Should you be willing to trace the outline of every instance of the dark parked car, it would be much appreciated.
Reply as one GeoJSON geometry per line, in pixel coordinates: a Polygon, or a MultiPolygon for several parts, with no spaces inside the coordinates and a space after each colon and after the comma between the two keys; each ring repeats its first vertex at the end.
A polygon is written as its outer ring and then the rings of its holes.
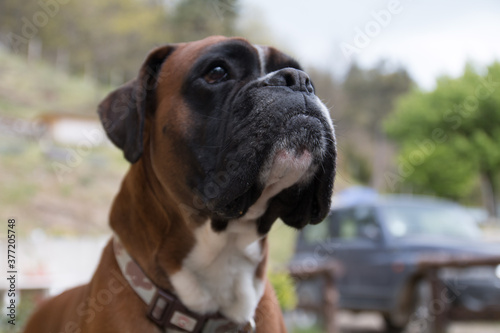
{"type": "MultiPolygon", "coordinates": [[[[404,328],[412,319],[432,320],[429,307],[433,304],[430,294],[430,288],[417,269],[417,262],[425,256],[451,255],[482,256],[500,255],[500,244],[485,243],[481,241],[481,231],[463,207],[452,202],[417,196],[393,196],[379,195],[368,189],[352,189],[336,198],[329,217],[321,224],[306,227],[299,235],[295,254],[291,265],[311,265],[327,260],[338,260],[342,269],[337,285],[340,296],[340,308],[358,311],[367,310],[381,312],[388,326],[394,331],[404,328]]],[[[460,306],[472,311],[480,311],[492,306],[500,306],[500,267],[485,266],[465,269],[442,269],[440,275],[448,289],[445,300],[453,306],[460,306]]],[[[299,299],[306,302],[315,302],[322,296],[318,281],[299,283],[298,290],[299,299]]]]}

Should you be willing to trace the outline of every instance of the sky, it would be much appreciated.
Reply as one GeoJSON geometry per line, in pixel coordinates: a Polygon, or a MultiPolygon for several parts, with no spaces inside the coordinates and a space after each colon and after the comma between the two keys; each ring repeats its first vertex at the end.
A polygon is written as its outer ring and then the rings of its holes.
{"type": "Polygon", "coordinates": [[[442,75],[459,76],[463,71],[466,62],[471,62],[479,66],[486,66],[495,60],[500,60],[500,1],[496,0],[389,0],[385,1],[369,0],[342,1],[338,0],[243,0],[243,16],[249,8],[256,7],[261,10],[263,22],[269,26],[271,33],[280,46],[286,48],[305,66],[312,65],[329,70],[335,75],[340,77],[354,60],[364,67],[372,67],[383,59],[395,66],[404,66],[416,82],[424,89],[433,89],[436,78],[442,75]]]}

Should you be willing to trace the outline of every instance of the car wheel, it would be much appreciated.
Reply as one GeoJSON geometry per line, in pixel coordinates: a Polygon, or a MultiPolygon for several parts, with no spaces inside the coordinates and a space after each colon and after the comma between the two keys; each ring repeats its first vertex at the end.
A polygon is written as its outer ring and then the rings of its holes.
{"type": "Polygon", "coordinates": [[[430,283],[425,280],[421,280],[416,286],[414,292],[414,298],[413,313],[410,315],[409,320],[406,326],[405,333],[435,333],[434,326],[434,316],[431,312],[432,300],[432,291],[430,283]]]}

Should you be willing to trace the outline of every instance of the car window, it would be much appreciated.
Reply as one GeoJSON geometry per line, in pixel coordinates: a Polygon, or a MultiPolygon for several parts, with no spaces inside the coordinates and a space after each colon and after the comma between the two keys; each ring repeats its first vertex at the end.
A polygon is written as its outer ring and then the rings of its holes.
{"type": "Polygon", "coordinates": [[[381,208],[389,231],[391,235],[397,238],[421,236],[422,237],[436,236],[460,239],[478,239],[481,235],[481,231],[472,218],[468,215],[464,209],[459,206],[444,204],[422,205],[387,205],[381,208]]]}
{"type": "Polygon", "coordinates": [[[331,233],[332,237],[345,240],[358,239],[376,239],[380,233],[380,229],[376,221],[374,209],[370,207],[365,207],[362,206],[351,209],[341,210],[333,212],[330,217],[331,221],[331,233]]]}
{"type": "Polygon", "coordinates": [[[328,231],[328,227],[330,223],[329,219],[327,218],[326,220],[316,225],[305,228],[303,232],[305,242],[310,244],[315,243],[317,243],[325,240],[329,238],[330,236],[328,231]]]}
{"type": "Polygon", "coordinates": [[[356,238],[357,236],[357,224],[353,213],[352,215],[352,211],[348,211],[338,215],[338,219],[336,222],[338,223],[339,227],[339,231],[338,238],[345,239],[349,239],[356,238]]]}
{"type": "Polygon", "coordinates": [[[376,239],[380,233],[380,229],[376,221],[373,207],[357,207],[347,209],[335,210],[322,222],[317,225],[307,227],[303,229],[303,240],[308,244],[312,244],[327,240],[331,238],[344,240],[361,239],[376,239]]]}

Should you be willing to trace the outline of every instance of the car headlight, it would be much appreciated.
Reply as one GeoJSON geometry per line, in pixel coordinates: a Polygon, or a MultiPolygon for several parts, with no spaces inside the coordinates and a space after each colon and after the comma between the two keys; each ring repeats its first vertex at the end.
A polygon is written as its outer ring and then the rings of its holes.
{"type": "Polygon", "coordinates": [[[495,270],[495,273],[496,277],[500,279],[500,265],[498,265],[495,270]]]}

